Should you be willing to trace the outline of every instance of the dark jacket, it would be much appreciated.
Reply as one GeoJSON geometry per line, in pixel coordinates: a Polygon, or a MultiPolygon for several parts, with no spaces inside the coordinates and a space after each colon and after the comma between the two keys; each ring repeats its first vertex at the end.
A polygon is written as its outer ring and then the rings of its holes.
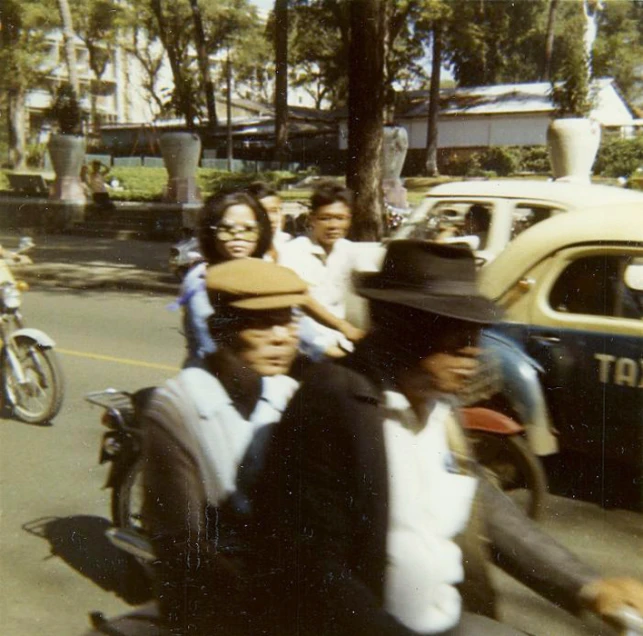
{"type": "MultiPolygon", "coordinates": [[[[280,610],[278,634],[353,636],[371,634],[396,636],[414,634],[383,609],[383,598],[388,517],[388,487],[386,451],[384,442],[382,398],[383,378],[389,377],[382,364],[364,346],[342,363],[322,364],[296,392],[282,420],[274,429],[266,460],[267,470],[257,492],[258,541],[269,558],[268,566],[274,580],[266,586],[278,592],[268,602],[280,610]]],[[[537,529],[503,494],[491,487],[482,489],[487,534],[498,564],[547,597],[574,610],[579,587],[596,576],[567,551],[537,529]]]]}

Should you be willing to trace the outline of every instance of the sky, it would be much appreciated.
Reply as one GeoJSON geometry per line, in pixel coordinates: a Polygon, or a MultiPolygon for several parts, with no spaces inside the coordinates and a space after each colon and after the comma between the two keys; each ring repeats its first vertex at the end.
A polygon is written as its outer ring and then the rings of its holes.
{"type": "Polygon", "coordinates": [[[266,13],[273,9],[274,5],[274,0],[251,0],[252,2],[261,12],[266,13]]]}

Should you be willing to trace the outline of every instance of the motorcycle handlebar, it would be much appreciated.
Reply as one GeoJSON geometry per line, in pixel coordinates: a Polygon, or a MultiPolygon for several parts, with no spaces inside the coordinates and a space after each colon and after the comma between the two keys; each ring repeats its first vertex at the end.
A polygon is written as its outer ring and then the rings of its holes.
{"type": "Polygon", "coordinates": [[[605,618],[606,622],[613,626],[618,632],[620,636],[643,636],[643,616],[633,608],[628,606],[623,606],[612,615],[605,618]]]}

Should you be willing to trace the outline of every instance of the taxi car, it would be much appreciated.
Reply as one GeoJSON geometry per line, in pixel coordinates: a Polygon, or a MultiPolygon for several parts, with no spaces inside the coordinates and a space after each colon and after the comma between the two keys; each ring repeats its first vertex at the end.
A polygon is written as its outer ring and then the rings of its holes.
{"type": "Polygon", "coordinates": [[[530,227],[562,212],[580,210],[588,206],[627,202],[643,202],[643,192],[604,185],[522,179],[501,180],[468,180],[443,184],[432,188],[423,200],[412,212],[393,238],[416,238],[464,243],[474,250],[481,264],[493,260],[511,240],[530,227]]]}
{"type": "MultiPolygon", "coordinates": [[[[484,348],[500,356],[506,385],[504,390],[515,398],[520,391],[527,399],[522,408],[542,407],[536,416],[527,417],[536,446],[552,431],[560,448],[576,451],[591,459],[590,470],[609,465],[618,467],[605,472],[601,478],[608,481],[624,470],[638,490],[639,504],[643,501],[641,482],[643,474],[643,203],[593,207],[557,216],[536,225],[513,240],[494,260],[479,271],[479,290],[503,307],[505,314],[501,322],[484,335],[484,348]],[[527,355],[540,372],[521,373],[527,355]]],[[[544,443],[540,455],[556,449],[544,443]]]]}

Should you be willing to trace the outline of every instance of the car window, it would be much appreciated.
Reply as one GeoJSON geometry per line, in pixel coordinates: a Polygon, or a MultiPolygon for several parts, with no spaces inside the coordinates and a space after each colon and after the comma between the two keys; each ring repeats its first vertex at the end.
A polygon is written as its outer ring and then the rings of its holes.
{"type": "Polygon", "coordinates": [[[596,255],[579,258],[567,266],[560,275],[551,290],[549,300],[552,308],[556,311],[567,313],[638,319],[643,318],[643,297],[642,292],[626,285],[625,272],[636,261],[631,256],[611,254],[607,255],[596,255]]]}
{"type": "Polygon", "coordinates": [[[546,219],[552,215],[554,208],[550,207],[534,205],[526,203],[521,203],[516,206],[513,218],[511,237],[513,239],[525,230],[546,219]]]}
{"type": "Polygon", "coordinates": [[[449,240],[459,237],[478,237],[478,249],[483,250],[486,246],[489,230],[493,216],[493,206],[489,203],[442,201],[434,205],[424,219],[418,221],[408,237],[429,240],[449,240]]]}

